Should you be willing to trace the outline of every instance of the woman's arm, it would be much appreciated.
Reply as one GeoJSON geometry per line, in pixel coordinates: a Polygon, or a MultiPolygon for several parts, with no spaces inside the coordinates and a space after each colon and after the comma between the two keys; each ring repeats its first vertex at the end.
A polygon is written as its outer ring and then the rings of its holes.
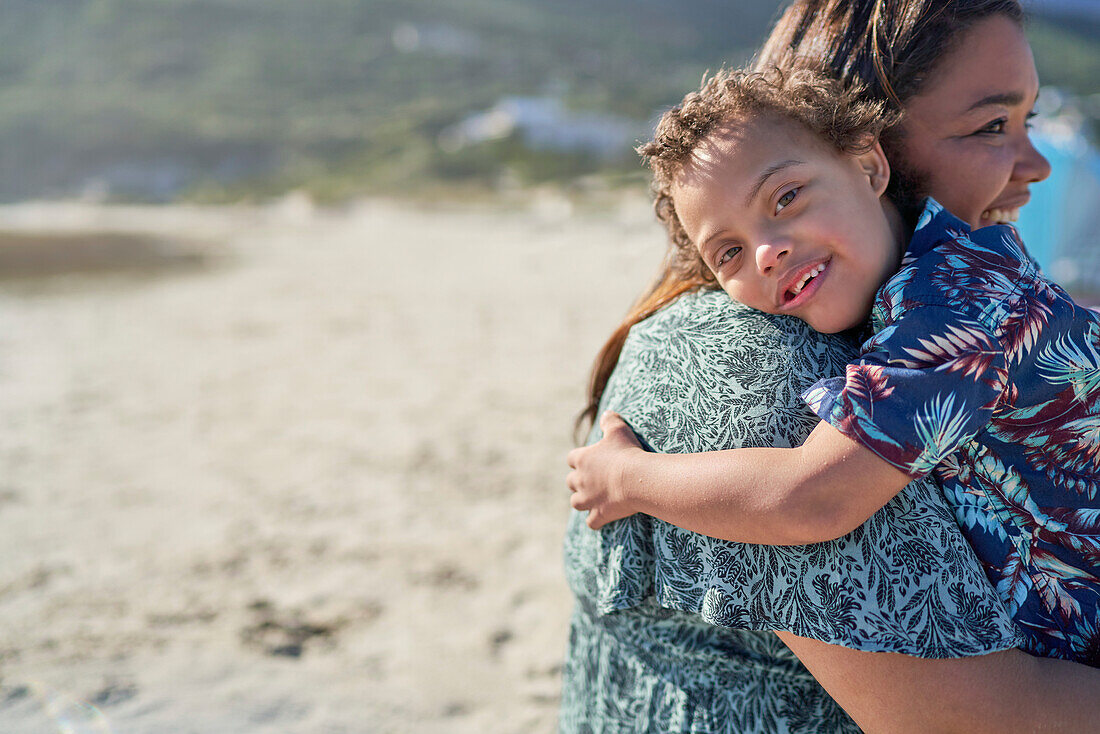
{"type": "Polygon", "coordinates": [[[832,540],[850,532],[863,523],[911,481],[911,477],[822,421],[799,448],[746,448],[695,454],[659,454],[643,451],[626,423],[616,414],[603,415],[600,424],[605,436],[596,444],[570,452],[569,463],[575,469],[566,480],[574,494],[571,503],[576,510],[589,510],[588,525],[594,528],[639,511],[692,531],[731,541],[778,545],[798,545],[832,540]]]}
{"type": "Polygon", "coordinates": [[[801,660],[825,689],[866,732],[914,733],[943,732],[963,732],[967,734],[1019,732],[1084,732],[1100,730],[1100,670],[1066,661],[1033,657],[1015,649],[971,657],[943,659],[927,659],[892,653],[863,652],[779,631],[778,636],[801,660]]]}

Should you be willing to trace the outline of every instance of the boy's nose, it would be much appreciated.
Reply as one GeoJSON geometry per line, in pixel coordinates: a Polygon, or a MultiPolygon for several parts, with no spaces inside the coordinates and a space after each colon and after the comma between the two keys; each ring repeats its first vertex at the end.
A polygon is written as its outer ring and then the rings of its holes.
{"type": "Polygon", "coordinates": [[[770,274],[773,270],[789,252],[789,246],[782,243],[769,243],[757,245],[755,255],[759,271],[763,274],[770,274]]]}

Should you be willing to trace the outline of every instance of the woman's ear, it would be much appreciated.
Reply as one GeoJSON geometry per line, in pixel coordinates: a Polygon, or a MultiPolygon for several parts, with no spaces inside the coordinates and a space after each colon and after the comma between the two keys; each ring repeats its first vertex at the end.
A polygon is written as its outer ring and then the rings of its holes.
{"type": "Polygon", "coordinates": [[[885,193],[891,174],[889,163],[878,139],[864,152],[855,156],[862,170],[868,177],[869,181],[876,196],[881,196],[885,193]]]}

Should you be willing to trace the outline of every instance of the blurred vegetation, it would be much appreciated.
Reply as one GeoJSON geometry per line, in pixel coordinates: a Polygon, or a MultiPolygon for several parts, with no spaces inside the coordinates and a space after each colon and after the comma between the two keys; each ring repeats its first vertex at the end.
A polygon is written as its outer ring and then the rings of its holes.
{"type": "MultiPolygon", "coordinates": [[[[531,150],[514,136],[447,151],[438,144],[440,132],[509,95],[559,94],[571,109],[597,111],[645,121],[697,83],[703,70],[744,62],[762,39],[779,3],[775,0],[601,0],[517,0],[4,0],[0,2],[0,200],[80,195],[166,200],[182,197],[212,202],[256,198],[300,188],[325,201],[360,193],[411,194],[441,185],[491,189],[502,185],[568,181],[598,172],[626,181],[644,177],[632,153],[617,159],[531,150]]],[[[1036,19],[1030,27],[1043,80],[1085,96],[1100,93],[1100,33],[1093,26],[1036,19]]]]}

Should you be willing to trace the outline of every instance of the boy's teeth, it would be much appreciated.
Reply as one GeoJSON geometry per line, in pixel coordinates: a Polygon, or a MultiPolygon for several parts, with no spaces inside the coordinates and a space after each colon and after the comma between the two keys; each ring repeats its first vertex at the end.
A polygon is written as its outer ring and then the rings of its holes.
{"type": "Polygon", "coordinates": [[[791,290],[794,295],[798,295],[805,286],[809,280],[821,273],[825,269],[825,265],[823,262],[813,269],[807,272],[802,278],[791,290]]]}
{"type": "Polygon", "coordinates": [[[999,223],[1009,223],[1017,221],[1019,214],[1019,208],[1007,209],[1002,209],[1001,208],[986,210],[982,215],[986,220],[999,223]]]}

